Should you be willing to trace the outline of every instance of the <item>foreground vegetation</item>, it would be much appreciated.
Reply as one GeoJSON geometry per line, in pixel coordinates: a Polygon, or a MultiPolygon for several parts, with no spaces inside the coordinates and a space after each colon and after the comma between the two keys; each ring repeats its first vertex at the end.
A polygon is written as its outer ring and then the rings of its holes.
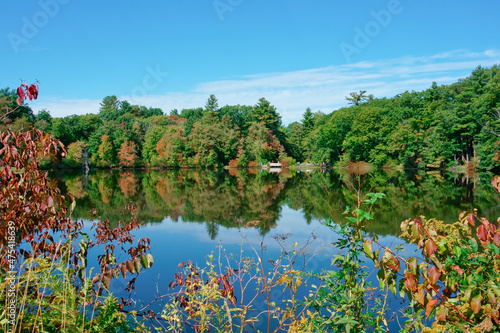
{"type": "MultiPolygon", "coordinates": [[[[389,248],[378,245],[377,238],[370,238],[364,231],[372,216],[370,211],[385,195],[355,193],[355,206],[344,211],[347,217],[342,224],[334,212],[325,224],[340,235],[333,245],[342,252],[333,256],[331,268],[321,272],[307,272],[307,245],[287,244],[287,235],[275,237],[283,249],[281,256],[267,264],[263,252],[265,244],[252,248],[253,254],[226,254],[221,247],[218,253],[208,256],[206,267],[198,267],[190,263],[180,263],[178,272],[170,284],[173,293],[159,297],[165,302],[160,311],[153,311],[150,306],[135,308],[130,299],[116,299],[110,291],[111,280],[121,277],[129,281],[127,289],[131,290],[142,269],[151,267],[154,259],[149,251],[149,240],[145,238],[135,242],[131,232],[140,227],[134,217],[135,209],[131,207],[131,221],[111,228],[108,221],[98,221],[91,229],[92,235],[82,230],[83,225],[69,216],[74,208],[40,169],[40,161],[48,155],[55,154],[59,143],[38,130],[23,133],[3,132],[0,138],[1,145],[0,194],[0,251],[2,255],[0,282],[0,325],[4,331],[25,332],[144,332],[155,331],[234,332],[257,328],[261,331],[316,332],[384,332],[390,325],[387,299],[390,292],[410,300],[406,322],[401,324],[400,331],[435,332],[499,332],[500,262],[500,230],[497,222],[492,223],[469,212],[461,214],[457,223],[448,226],[434,219],[410,219],[402,223],[403,236],[423,250],[419,257],[403,257],[399,248],[389,248]],[[98,267],[87,267],[91,247],[102,253],[97,256],[98,267]],[[376,274],[380,287],[370,283],[369,276],[376,274]],[[371,274],[368,259],[374,262],[371,274]]],[[[246,226],[251,227],[260,222],[254,221],[246,226]]]]}
{"type": "MultiPolygon", "coordinates": [[[[263,97],[253,106],[240,105],[219,107],[216,97],[211,94],[205,106],[193,109],[173,110],[166,116],[164,110],[135,105],[112,96],[105,97],[95,114],[52,118],[49,110],[41,110],[35,116],[29,106],[24,105],[9,114],[0,124],[0,130],[39,129],[62,141],[68,150],[59,166],[80,167],[84,164],[100,167],[179,167],[258,166],[262,163],[279,160],[286,163],[309,162],[332,164],[365,161],[377,166],[401,166],[411,168],[441,168],[446,167],[488,170],[500,166],[500,68],[496,65],[489,68],[476,68],[469,77],[452,84],[439,86],[434,83],[428,90],[417,92],[404,92],[392,98],[376,98],[365,91],[353,92],[347,99],[351,106],[328,113],[306,109],[300,122],[294,122],[285,127],[277,110],[263,97]]],[[[0,93],[0,110],[14,108],[18,95],[15,90],[3,89],[0,93]]]]}

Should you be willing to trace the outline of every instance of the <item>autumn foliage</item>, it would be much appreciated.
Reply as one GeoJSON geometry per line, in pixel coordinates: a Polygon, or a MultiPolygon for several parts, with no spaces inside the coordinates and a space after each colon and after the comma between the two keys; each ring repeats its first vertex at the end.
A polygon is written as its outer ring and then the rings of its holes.
{"type": "MultiPolygon", "coordinates": [[[[64,144],[37,129],[23,132],[4,131],[0,132],[0,302],[0,329],[6,329],[6,323],[14,331],[47,331],[43,327],[53,327],[55,331],[66,331],[67,326],[74,326],[80,319],[82,330],[91,323],[94,313],[87,318],[85,314],[85,307],[92,303],[97,316],[113,299],[106,298],[107,305],[101,306],[101,295],[109,289],[111,280],[121,275],[126,278],[127,273],[138,274],[142,268],[149,268],[154,261],[149,251],[149,238],[139,239],[136,244],[131,231],[141,227],[135,217],[135,207],[126,207],[131,214],[131,220],[127,223],[120,222],[117,228],[112,228],[108,220],[100,220],[91,226],[88,233],[83,231],[83,223],[72,219],[71,214],[76,202],[69,196],[61,193],[56,183],[49,179],[47,172],[40,170],[40,163],[43,159],[59,157],[66,154],[64,144]],[[23,292],[22,303],[15,323],[7,319],[6,305],[13,302],[5,292],[5,282],[23,292]],[[96,269],[87,267],[89,250],[95,247],[98,252],[96,269]],[[16,281],[10,282],[5,279],[6,273],[15,271],[16,281]],[[61,284],[70,286],[70,292],[66,290],[64,295],[58,298],[61,284]],[[120,252],[123,261],[119,262],[116,258],[120,252]],[[66,312],[61,315],[60,308],[65,308],[66,312]]],[[[18,90],[21,105],[24,98],[32,99],[37,97],[39,87],[22,84],[18,90]]],[[[127,290],[132,291],[137,275],[128,281],[127,290]]],[[[122,299],[121,304],[114,304],[115,310],[129,304],[128,300],[122,299]]],[[[111,317],[118,321],[117,313],[112,311],[111,317]]]]}
{"type": "Polygon", "coordinates": [[[119,162],[121,166],[126,167],[132,167],[137,165],[139,161],[137,146],[134,142],[128,140],[124,142],[123,143],[119,152],[119,162]]]}
{"type": "MultiPolygon", "coordinates": [[[[63,148],[62,144],[39,131],[34,130],[22,133],[15,133],[8,131],[0,132],[0,226],[0,244],[6,244],[7,238],[7,224],[13,220],[16,230],[16,243],[26,242],[33,244],[32,250],[36,253],[43,253],[55,250],[56,245],[48,231],[51,230],[71,233],[76,227],[66,215],[67,210],[64,205],[67,199],[48,178],[47,172],[39,170],[39,161],[48,156],[54,156],[59,148],[63,148]]],[[[6,267],[6,254],[2,252],[1,260],[2,268],[6,267]]],[[[2,246],[2,251],[8,249],[2,246]]]]}
{"type": "MultiPolygon", "coordinates": [[[[365,254],[375,261],[375,266],[381,268],[378,277],[381,283],[389,285],[393,291],[399,286],[399,292],[402,297],[407,296],[413,309],[425,311],[425,317],[434,319],[433,328],[442,331],[453,331],[458,328],[462,331],[470,331],[481,326],[481,331],[486,332],[500,328],[500,230],[497,223],[492,223],[484,218],[478,218],[474,212],[470,213],[463,212],[456,223],[449,225],[435,219],[416,218],[406,220],[401,224],[402,236],[410,242],[418,245],[421,252],[419,257],[404,258],[386,247],[383,255],[380,259],[377,251],[372,251],[372,241],[366,241],[364,247],[365,254]]],[[[409,322],[406,328],[411,329],[416,324],[409,322]]]]}
{"type": "Polygon", "coordinates": [[[31,84],[29,87],[26,83],[22,83],[17,89],[17,93],[18,97],[16,102],[18,106],[22,106],[24,102],[24,100],[29,99],[31,102],[33,99],[37,99],[38,95],[39,88],[37,84],[31,84]]]}
{"type": "MultiPolygon", "coordinates": [[[[60,244],[55,238],[55,234],[60,234],[63,239],[68,239],[81,232],[83,225],[68,216],[71,200],[68,196],[61,194],[56,184],[49,179],[46,171],[40,171],[39,164],[40,160],[49,156],[55,156],[64,146],[58,141],[53,139],[48,135],[36,130],[26,132],[16,133],[8,131],[0,133],[0,211],[0,250],[2,254],[2,269],[6,268],[6,257],[5,252],[9,249],[5,246],[8,236],[6,227],[10,221],[14,222],[16,233],[16,245],[27,244],[28,248],[19,251],[25,258],[29,257],[46,256],[57,258],[60,244]]],[[[96,241],[91,241],[87,246],[104,245],[106,254],[100,258],[101,274],[97,274],[95,281],[100,281],[100,278],[108,276],[110,280],[115,271],[119,273],[121,266],[108,258],[113,255],[115,245],[133,244],[134,238],[129,232],[141,226],[134,217],[130,223],[111,229],[108,221],[102,221],[96,224],[94,229],[97,233],[96,241]]],[[[140,239],[137,247],[128,249],[130,260],[139,262],[141,256],[147,254],[149,239],[140,239]]],[[[75,266],[80,262],[82,253],[78,251],[73,253],[75,266]]],[[[131,207],[131,214],[136,210],[131,207]]]]}

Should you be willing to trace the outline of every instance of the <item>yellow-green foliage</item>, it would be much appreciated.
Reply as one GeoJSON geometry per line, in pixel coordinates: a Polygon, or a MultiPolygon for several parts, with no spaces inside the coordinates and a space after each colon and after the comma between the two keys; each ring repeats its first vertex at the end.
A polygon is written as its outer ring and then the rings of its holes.
{"type": "Polygon", "coordinates": [[[0,326],[5,333],[10,329],[14,332],[135,332],[130,328],[125,314],[119,311],[117,300],[110,293],[107,297],[97,296],[92,291],[91,270],[88,277],[84,277],[82,286],[78,287],[67,261],[68,256],[61,255],[60,260],[55,261],[42,256],[25,260],[20,269],[22,273],[16,276],[15,282],[16,310],[13,326],[11,319],[8,315],[6,303],[12,298],[6,294],[11,285],[10,280],[3,277],[0,283],[0,304],[4,305],[0,313],[0,326]]]}

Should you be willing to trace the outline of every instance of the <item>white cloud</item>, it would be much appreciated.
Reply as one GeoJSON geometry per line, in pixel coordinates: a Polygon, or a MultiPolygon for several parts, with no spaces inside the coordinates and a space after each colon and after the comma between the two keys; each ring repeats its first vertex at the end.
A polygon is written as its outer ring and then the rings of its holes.
{"type": "Polygon", "coordinates": [[[71,115],[83,115],[89,113],[97,113],[99,109],[101,100],[81,99],[67,99],[45,98],[40,98],[39,100],[35,100],[29,103],[30,106],[36,113],[40,110],[44,109],[48,110],[53,117],[63,117],[71,115]]]}
{"type": "MultiPolygon", "coordinates": [[[[167,113],[172,109],[203,107],[210,94],[215,94],[219,101],[219,105],[255,105],[260,97],[264,97],[274,105],[281,114],[285,124],[299,119],[307,107],[325,112],[329,112],[346,105],[345,97],[352,91],[366,90],[377,97],[390,97],[407,90],[421,90],[430,87],[434,80],[439,84],[448,84],[468,75],[478,66],[488,67],[500,62],[500,50],[489,50],[482,52],[469,52],[465,50],[452,51],[425,57],[407,57],[375,61],[365,61],[351,64],[280,73],[261,73],[243,76],[238,79],[203,82],[184,92],[170,92],[160,95],[152,95],[136,98],[124,95],[118,98],[128,100],[135,104],[162,108],[167,113]]],[[[35,110],[47,108],[53,116],[58,117],[75,114],[97,113],[99,106],[99,100],[47,100],[31,104],[35,110]]]]}

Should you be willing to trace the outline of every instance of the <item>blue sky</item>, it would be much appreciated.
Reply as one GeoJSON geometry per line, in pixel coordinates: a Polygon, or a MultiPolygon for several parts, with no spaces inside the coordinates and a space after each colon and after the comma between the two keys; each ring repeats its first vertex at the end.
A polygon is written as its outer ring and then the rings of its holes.
{"type": "Polygon", "coordinates": [[[365,90],[377,97],[393,96],[406,90],[423,90],[434,81],[446,85],[468,75],[478,65],[487,67],[500,62],[499,20],[500,4],[498,0],[471,1],[377,0],[342,1],[320,0],[310,2],[294,0],[167,0],[126,1],[28,0],[24,1],[3,1],[0,5],[0,87],[18,87],[21,79],[29,83],[40,80],[40,97],[30,104],[35,111],[45,108],[58,117],[74,114],[97,113],[100,101],[106,96],[114,95],[137,104],[162,108],[167,114],[171,109],[203,106],[212,92],[219,100],[219,105],[234,104],[254,105],[263,96],[278,108],[285,124],[299,119],[307,107],[327,113],[347,104],[344,97],[352,91],[365,90]]]}

